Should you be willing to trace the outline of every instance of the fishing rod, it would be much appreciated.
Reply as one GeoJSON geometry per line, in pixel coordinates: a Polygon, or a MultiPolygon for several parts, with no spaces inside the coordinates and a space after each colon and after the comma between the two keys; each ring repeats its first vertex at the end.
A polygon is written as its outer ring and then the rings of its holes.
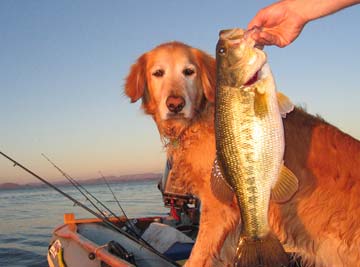
{"type": "Polygon", "coordinates": [[[138,233],[135,227],[131,221],[126,214],[124,209],[122,207],[119,201],[113,191],[104,175],[103,175],[101,171],[99,171],[99,173],[103,179],[108,188],[112,194],[118,206],[126,219],[126,225],[128,225],[131,230],[135,232],[134,235],[135,233],[138,237],[138,233]]]}
{"type": "Polygon", "coordinates": [[[102,221],[103,224],[116,231],[122,234],[133,241],[137,243],[141,241],[142,245],[160,257],[169,262],[170,262],[176,266],[180,266],[180,265],[166,257],[154,248],[148,243],[142,239],[138,239],[132,235],[123,230],[110,221],[107,217],[102,216],[74,198],[60,189],[56,186],[49,182],[21,164],[4,153],[0,151],[0,155],[1,155],[13,163],[15,168],[17,166],[25,171],[59,193],[70,200],[75,204],[84,209],[102,221]]]}
{"type": "Polygon", "coordinates": [[[99,173],[104,181],[108,188],[112,194],[117,204],[121,211],[124,215],[127,220],[128,220],[128,216],[126,214],[124,210],[120,204],[116,196],[110,186],[107,180],[104,176],[100,170],[99,173]]]}
{"type": "Polygon", "coordinates": [[[98,199],[92,194],[84,187],[78,182],[76,180],[66,173],[52,161],[44,154],[42,153],[40,154],[55,168],[75,187],[86,199],[87,200],[91,203],[93,207],[105,217],[106,217],[105,213],[99,209],[93,201],[86,195],[87,194],[90,196],[99,204],[109,212],[115,217],[120,220],[120,218],[118,217],[110,210],[98,199]],[[84,190],[87,193],[85,195],[84,190]]]}
{"type": "Polygon", "coordinates": [[[112,228],[118,228],[119,231],[123,231],[122,230],[111,223],[107,218],[102,216],[91,209],[71,196],[60,189],[56,186],[46,180],[33,172],[32,171],[13,159],[7,155],[0,151],[0,154],[6,158],[10,161],[14,163],[14,167],[18,166],[19,167],[39,180],[56,191],[70,200],[75,204],[81,207],[90,213],[103,221],[104,223],[112,228]]]}
{"type": "MultiPolygon", "coordinates": [[[[55,168],[80,192],[92,205],[97,211],[101,213],[102,216],[107,217],[104,212],[99,209],[96,205],[86,194],[90,196],[113,216],[119,220],[121,222],[121,218],[119,217],[111,210],[105,205],[97,198],[91,193],[75,179],[69,175],[65,172],[52,161],[43,153],[40,154],[55,168]]],[[[134,226],[130,223],[129,228],[131,229],[129,229],[137,238],[142,239],[139,234],[136,230],[134,226]]],[[[123,209],[121,208],[122,211],[126,220],[126,222],[129,221],[129,220],[125,213],[123,209]]]]}

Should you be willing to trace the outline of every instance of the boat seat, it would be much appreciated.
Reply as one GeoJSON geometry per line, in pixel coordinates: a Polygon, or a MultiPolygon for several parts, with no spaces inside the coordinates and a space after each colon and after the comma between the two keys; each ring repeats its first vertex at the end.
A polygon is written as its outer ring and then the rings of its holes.
{"type": "Polygon", "coordinates": [[[192,248],[194,244],[194,240],[189,237],[180,231],[168,225],[156,222],[153,222],[145,231],[141,237],[157,250],[165,255],[171,259],[176,261],[186,259],[189,257],[192,248]]]}
{"type": "Polygon", "coordinates": [[[194,243],[185,243],[175,242],[166,252],[165,250],[164,255],[174,261],[179,261],[181,260],[188,259],[191,253],[194,243]]]}

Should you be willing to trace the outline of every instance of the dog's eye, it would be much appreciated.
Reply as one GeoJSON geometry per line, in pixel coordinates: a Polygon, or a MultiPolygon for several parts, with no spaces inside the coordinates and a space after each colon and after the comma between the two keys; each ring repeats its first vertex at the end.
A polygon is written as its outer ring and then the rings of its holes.
{"type": "Polygon", "coordinates": [[[186,76],[190,76],[194,74],[196,72],[192,69],[190,68],[186,68],[183,70],[183,74],[186,76]]]}
{"type": "Polygon", "coordinates": [[[160,77],[164,76],[165,72],[164,70],[160,69],[159,69],[155,71],[151,74],[156,77],[160,77]]]}

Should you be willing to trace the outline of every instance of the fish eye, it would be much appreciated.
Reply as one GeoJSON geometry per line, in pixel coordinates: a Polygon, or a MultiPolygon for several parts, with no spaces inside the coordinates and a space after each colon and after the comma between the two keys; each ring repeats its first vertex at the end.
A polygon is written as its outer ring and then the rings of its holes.
{"type": "Polygon", "coordinates": [[[159,69],[155,70],[152,74],[153,76],[158,77],[163,77],[165,73],[165,71],[161,69],[159,69]]]}
{"type": "Polygon", "coordinates": [[[191,68],[186,68],[183,70],[183,74],[186,76],[190,76],[194,74],[195,72],[195,70],[191,68]]]}
{"type": "Polygon", "coordinates": [[[221,55],[225,55],[226,53],[227,52],[225,47],[221,47],[218,49],[218,53],[221,55]]]}

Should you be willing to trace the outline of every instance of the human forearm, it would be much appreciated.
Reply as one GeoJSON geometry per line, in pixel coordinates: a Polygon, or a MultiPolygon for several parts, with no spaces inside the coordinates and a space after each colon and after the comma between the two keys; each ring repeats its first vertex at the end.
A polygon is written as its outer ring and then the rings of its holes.
{"type": "MultiPolygon", "coordinates": [[[[307,22],[319,18],[332,14],[340,10],[353,5],[360,3],[360,0],[290,0],[293,2],[294,6],[303,17],[305,18],[307,22]]],[[[289,1],[285,0],[283,1],[289,1]]]]}

